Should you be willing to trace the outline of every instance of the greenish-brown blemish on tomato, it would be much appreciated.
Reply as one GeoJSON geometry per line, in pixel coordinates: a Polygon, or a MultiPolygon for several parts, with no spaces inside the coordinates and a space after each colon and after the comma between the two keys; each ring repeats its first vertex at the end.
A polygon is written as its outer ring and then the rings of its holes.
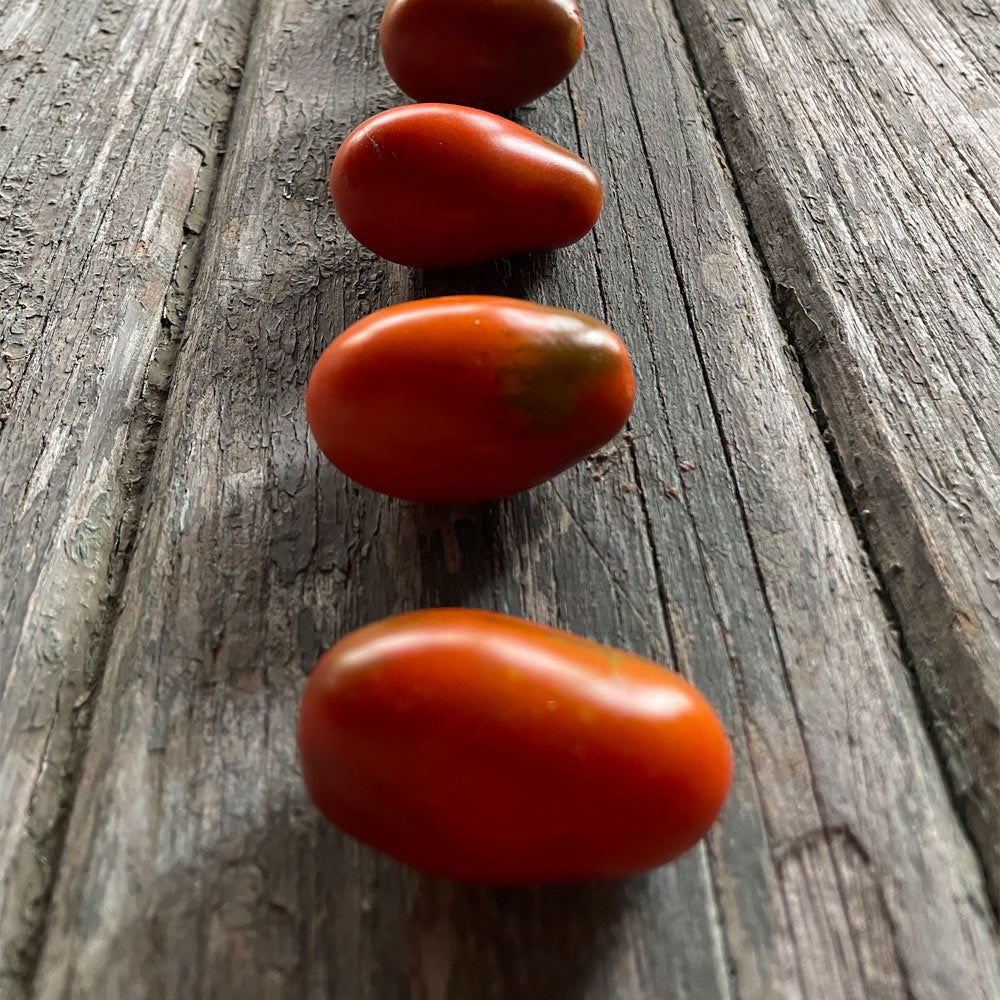
{"type": "Polygon", "coordinates": [[[500,378],[505,401],[512,410],[527,419],[528,430],[545,432],[559,429],[577,409],[581,395],[619,368],[620,358],[607,342],[582,332],[578,335],[557,335],[551,339],[519,348],[510,363],[501,369],[500,378]]]}

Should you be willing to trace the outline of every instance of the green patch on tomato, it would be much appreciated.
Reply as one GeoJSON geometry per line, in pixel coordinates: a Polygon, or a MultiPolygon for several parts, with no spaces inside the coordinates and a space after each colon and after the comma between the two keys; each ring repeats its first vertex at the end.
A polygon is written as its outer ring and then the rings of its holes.
{"type": "Polygon", "coordinates": [[[527,346],[517,351],[513,361],[499,372],[505,399],[510,408],[526,417],[530,431],[547,431],[560,429],[579,407],[582,396],[619,367],[619,356],[587,331],[571,339],[562,338],[527,346]]]}

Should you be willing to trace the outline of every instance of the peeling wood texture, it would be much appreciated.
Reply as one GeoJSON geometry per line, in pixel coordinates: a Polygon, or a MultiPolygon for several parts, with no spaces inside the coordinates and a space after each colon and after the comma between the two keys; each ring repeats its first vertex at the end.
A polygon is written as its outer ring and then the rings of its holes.
{"type": "MultiPolygon", "coordinates": [[[[896,612],[962,811],[983,857],[995,905],[1000,894],[1000,245],[1000,6],[993,0],[816,0],[676,0],[785,319],[811,381],[896,612]]],[[[658,14],[668,19],[669,0],[657,0],[658,14]]]]}
{"type": "MultiPolygon", "coordinates": [[[[926,681],[974,682],[985,692],[990,662],[972,644],[953,678],[936,675],[921,630],[933,629],[891,589],[904,646],[880,594],[865,542],[889,579],[884,528],[908,467],[935,477],[941,470],[875,430],[898,418],[910,397],[866,401],[869,424],[846,421],[826,400],[838,359],[819,324],[811,355],[769,277],[813,315],[824,278],[826,231],[763,229],[725,125],[726,153],[738,172],[731,178],[691,57],[705,80],[712,66],[735,87],[726,13],[692,2],[587,2],[588,50],[570,82],[517,120],[579,151],[605,181],[606,208],[593,237],[559,254],[511,260],[464,272],[412,272],[374,259],[339,226],[329,203],[326,173],[338,143],[364,117],[401,101],[378,61],[376,0],[261,0],[205,234],[204,252],[185,250],[184,218],[204,202],[228,113],[227,79],[206,67],[236,69],[252,13],[249,4],[76,4],[76,44],[109,45],[133,68],[93,71],[115,92],[104,103],[136,116],[126,141],[107,110],[86,126],[70,116],[58,140],[106,146],[136,160],[127,184],[96,206],[80,186],[74,199],[44,215],[48,194],[28,203],[19,226],[102,218],[57,244],[66,259],[22,249],[13,273],[122,319],[95,339],[95,325],[47,297],[0,438],[2,497],[14,499],[12,524],[2,524],[2,780],[21,805],[0,819],[0,858],[6,862],[1,924],[10,996],[93,998],[991,1000],[1000,994],[996,930],[979,863],[923,720],[945,719],[926,681]],[[307,804],[293,745],[299,692],[317,654],[344,632],[386,614],[426,605],[472,604],[530,617],[634,650],[682,671],[713,700],[733,736],[735,787],[721,822],[701,847],[670,867],[622,884],[544,890],[469,888],[418,876],[331,830],[307,804]],[[370,310],[413,297],[473,290],[533,298],[599,315],[624,336],[634,356],[639,398],[628,433],[603,452],[529,495],[454,511],[403,504],[360,489],[318,455],[307,431],[302,400],[311,365],[335,334],[370,310]],[[216,94],[195,144],[119,96],[216,94]],[[133,244],[178,155],[193,167],[157,239],[156,267],[133,244]],[[823,430],[857,499],[858,468],[847,459],[864,435],[865,454],[880,454],[858,538],[823,430]],[[804,281],[776,269],[796,238],[804,281]],[[174,269],[198,265],[189,312],[174,269]],[[99,12],[116,10],[118,33],[102,41],[99,12]],[[739,186],[770,275],[756,256],[739,186]],[[63,450],[42,462],[54,427],[63,450]],[[36,801],[50,840],[34,836],[36,801]]],[[[870,281],[852,289],[853,310],[880,310],[882,352],[915,350],[906,319],[928,296],[870,281]]],[[[986,801],[988,699],[953,720],[958,752],[972,770],[959,795],[981,850],[982,834],[967,804],[986,801]]],[[[912,517],[928,554],[902,575],[942,591],[950,564],[939,510],[907,492],[896,517],[912,517]]],[[[29,38],[40,20],[31,2],[1,15],[0,49],[29,38]]],[[[753,135],[767,156],[807,157],[799,136],[753,135]]],[[[755,5],[770,9],[769,31],[824,4],[755,5]]],[[[8,126],[22,145],[37,141],[38,111],[8,126]]],[[[847,383],[880,355],[842,352],[847,383]]],[[[800,190],[790,183],[769,192],[792,220],[800,190]]],[[[889,203],[857,213],[873,240],[889,203]]],[[[794,47],[762,49],[777,80],[794,47]]],[[[50,184],[32,160],[19,185],[50,184]]],[[[967,310],[933,299],[954,328],[967,310]]],[[[963,42],[974,59],[993,58],[988,43],[963,42]]],[[[989,616],[970,603],[970,618],[988,636],[989,616]]]]}
{"type": "Polygon", "coordinates": [[[0,6],[0,617],[0,993],[22,990],[38,951],[51,880],[110,635],[109,626],[121,586],[183,319],[223,137],[248,37],[252,5],[244,0],[165,0],[161,3],[77,2],[8,2],[0,6]]]}

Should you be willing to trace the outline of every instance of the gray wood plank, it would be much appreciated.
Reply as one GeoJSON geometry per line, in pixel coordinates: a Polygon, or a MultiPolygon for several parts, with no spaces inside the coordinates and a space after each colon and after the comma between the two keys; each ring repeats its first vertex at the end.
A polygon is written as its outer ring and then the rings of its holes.
{"type": "MultiPolygon", "coordinates": [[[[951,0],[820,0],[813,2],[677,0],[758,240],[783,306],[783,317],[803,360],[896,612],[956,795],[985,865],[995,906],[1000,901],[1000,326],[1000,10],[995,3],[951,0]]],[[[668,20],[671,4],[657,0],[657,10],[668,20]]]]}
{"type": "Polygon", "coordinates": [[[165,0],[161,3],[118,3],[76,0],[0,4],[0,511],[0,994],[18,996],[31,972],[91,710],[138,515],[139,495],[150,460],[223,136],[249,28],[250,0],[165,0]]]}
{"type": "Polygon", "coordinates": [[[450,274],[411,273],[371,258],[335,222],[325,187],[335,145],[361,118],[400,99],[377,63],[378,3],[263,0],[149,494],[151,502],[126,586],[57,889],[37,986],[38,997],[129,997],[503,998],[942,997],[942,989],[984,1000],[1000,989],[980,872],[953,812],[891,635],[756,262],[674,22],[657,23],[647,8],[588,11],[589,52],[567,88],[520,116],[525,123],[584,151],[605,178],[608,204],[594,239],[563,253],[450,274]],[[364,621],[418,605],[461,603],[520,613],[654,656],[691,676],[719,707],[733,736],[737,762],[732,800],[707,845],[676,864],[622,885],[493,891],[424,879],[338,835],[305,802],[295,760],[294,726],[303,677],[324,645],[364,621]],[[370,309],[412,296],[475,289],[528,296],[602,315],[629,340],[639,375],[639,402],[628,436],[547,486],[505,503],[445,511],[393,502],[351,485],[320,459],[305,426],[301,400],[311,364],[331,337],[370,309]]]}

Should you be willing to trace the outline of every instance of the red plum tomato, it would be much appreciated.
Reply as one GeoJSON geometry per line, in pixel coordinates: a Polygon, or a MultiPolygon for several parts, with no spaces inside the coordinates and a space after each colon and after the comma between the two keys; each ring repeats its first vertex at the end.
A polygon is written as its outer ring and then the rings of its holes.
{"type": "Polygon", "coordinates": [[[557,475],[604,445],[624,426],[634,402],[634,378],[627,350],[616,334],[596,320],[580,314],[513,299],[489,296],[452,296],[414,301],[380,310],[354,324],[331,343],[315,365],[307,388],[306,409],[310,428],[323,453],[346,475],[369,488],[406,500],[455,504],[497,499],[521,492],[557,475]]]}
{"type": "Polygon", "coordinates": [[[507,110],[533,101],[561,83],[575,66],[584,48],[584,34],[579,11],[573,0],[389,0],[381,22],[380,39],[383,59],[391,76],[406,94],[418,101],[438,101],[496,111],[507,110]]]}
{"type": "Polygon", "coordinates": [[[308,681],[301,706],[298,737],[302,768],[309,795],[328,819],[350,835],[403,862],[430,873],[473,882],[507,884],[566,882],[628,876],[675,859],[703,837],[721,810],[731,779],[731,750],[721,722],[705,698],[681,676],[637,656],[526,621],[485,611],[438,609],[400,615],[350,633],[322,657],[308,681]]]}
{"type": "Polygon", "coordinates": [[[594,170],[577,155],[504,118],[477,109],[441,104],[418,104],[391,109],[371,117],[348,135],[334,158],[330,179],[332,199],[342,222],[358,241],[383,258],[409,267],[446,268],[469,266],[518,253],[551,250],[577,242],[595,226],[603,204],[603,188],[594,170]]]}

